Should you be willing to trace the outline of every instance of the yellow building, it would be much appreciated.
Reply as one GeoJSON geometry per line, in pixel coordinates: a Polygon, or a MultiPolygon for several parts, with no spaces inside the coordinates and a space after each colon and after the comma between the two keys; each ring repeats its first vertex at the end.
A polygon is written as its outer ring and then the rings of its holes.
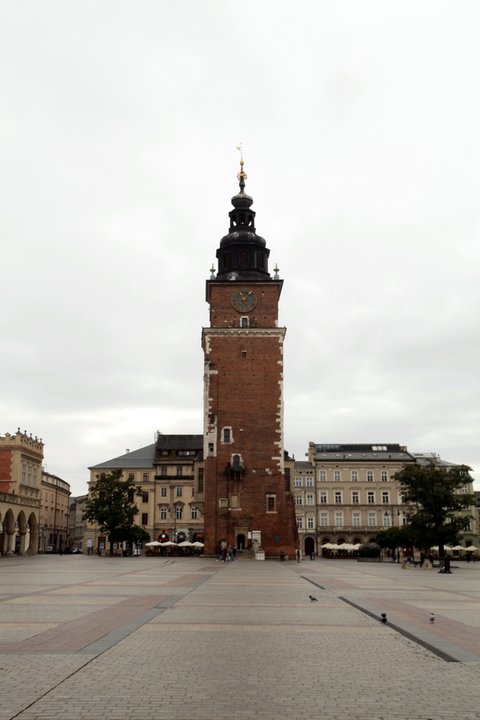
{"type": "Polygon", "coordinates": [[[19,430],[14,434],[6,433],[0,437],[0,555],[27,554],[36,554],[38,550],[41,501],[41,479],[44,444],[42,440],[19,430]]]}
{"type": "MultiPolygon", "coordinates": [[[[102,473],[107,473],[115,469],[121,469],[124,478],[133,480],[140,494],[134,498],[139,511],[135,517],[135,523],[146,530],[151,540],[168,539],[175,542],[202,540],[204,535],[203,508],[203,435],[164,435],[157,432],[155,443],[90,467],[90,484],[102,473]]],[[[92,552],[107,551],[107,539],[95,525],[86,525],[83,547],[92,552]]]]}
{"type": "MultiPolygon", "coordinates": [[[[406,447],[396,444],[318,444],[310,442],[306,461],[295,461],[293,486],[297,524],[302,552],[306,555],[320,555],[322,544],[362,544],[374,540],[378,533],[392,527],[399,527],[407,523],[409,507],[403,500],[399,484],[394,478],[395,474],[408,465],[430,461],[434,456],[438,464],[449,465],[433,454],[410,454],[406,447]]],[[[470,529],[462,534],[463,544],[478,543],[477,526],[475,510],[472,506],[470,529]]],[[[472,480],[464,487],[464,492],[472,493],[472,480]]]]}
{"type": "Polygon", "coordinates": [[[60,478],[42,470],[41,481],[41,502],[40,525],[40,535],[39,552],[62,552],[68,547],[69,527],[69,509],[70,485],[60,478]]]}

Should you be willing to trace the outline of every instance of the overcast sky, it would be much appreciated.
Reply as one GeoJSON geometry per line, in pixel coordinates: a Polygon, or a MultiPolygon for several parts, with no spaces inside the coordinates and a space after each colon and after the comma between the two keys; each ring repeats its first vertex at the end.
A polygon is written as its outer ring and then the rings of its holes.
{"type": "Polygon", "coordinates": [[[231,197],[237,192],[238,142],[243,142],[248,193],[253,196],[257,230],[266,240],[284,281],[279,322],[287,327],[285,346],[285,448],[302,460],[310,442],[399,442],[415,452],[435,451],[448,461],[469,464],[480,481],[480,185],[479,2],[374,1],[194,0],[0,0],[0,319],[0,435],[21,428],[45,440],[45,469],[71,483],[73,495],[85,492],[91,466],[153,442],[154,433],[202,433],[203,367],[201,328],[209,323],[204,284],[221,238],[227,231],[231,197]]]}

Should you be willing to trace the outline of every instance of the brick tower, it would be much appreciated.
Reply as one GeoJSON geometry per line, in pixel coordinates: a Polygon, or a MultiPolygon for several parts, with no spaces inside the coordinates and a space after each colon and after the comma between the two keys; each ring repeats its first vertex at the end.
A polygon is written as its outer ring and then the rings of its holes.
{"type": "Polygon", "coordinates": [[[229,233],[223,238],[217,251],[218,269],[206,283],[206,299],[210,306],[210,326],[202,331],[202,343],[205,359],[204,388],[204,438],[205,478],[204,483],[205,554],[214,554],[222,542],[241,549],[264,552],[267,557],[278,557],[282,551],[292,557],[298,541],[293,500],[284,472],[283,415],[283,346],[285,328],[278,326],[278,305],[283,282],[276,271],[272,278],[268,271],[269,250],[264,239],[256,234],[251,197],[244,193],[246,176],[241,158],[239,177],[240,192],[232,198],[229,233]]]}

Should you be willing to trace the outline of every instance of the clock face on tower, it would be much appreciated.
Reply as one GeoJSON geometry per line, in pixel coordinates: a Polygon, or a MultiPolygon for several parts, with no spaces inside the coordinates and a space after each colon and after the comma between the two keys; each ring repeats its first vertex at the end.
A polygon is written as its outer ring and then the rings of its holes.
{"type": "Polygon", "coordinates": [[[237,312],[249,312],[253,310],[256,306],[257,302],[257,298],[254,290],[242,288],[234,292],[231,299],[232,305],[237,312]]]}

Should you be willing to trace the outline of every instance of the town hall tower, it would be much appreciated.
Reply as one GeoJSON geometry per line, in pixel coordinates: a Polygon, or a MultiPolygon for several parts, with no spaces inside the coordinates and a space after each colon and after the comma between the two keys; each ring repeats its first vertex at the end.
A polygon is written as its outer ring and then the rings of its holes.
{"type": "Polygon", "coordinates": [[[210,326],[202,330],[202,342],[205,361],[204,384],[204,492],[205,554],[215,554],[222,542],[269,557],[279,556],[282,552],[293,557],[297,543],[294,503],[284,469],[283,406],[283,347],[285,328],[278,325],[278,305],[283,283],[276,270],[272,278],[268,270],[269,250],[264,239],[256,233],[252,198],[245,193],[245,175],[242,158],[238,175],[240,192],[233,197],[229,232],[221,241],[217,251],[218,269],[206,283],[206,299],[210,306],[210,326]]]}

